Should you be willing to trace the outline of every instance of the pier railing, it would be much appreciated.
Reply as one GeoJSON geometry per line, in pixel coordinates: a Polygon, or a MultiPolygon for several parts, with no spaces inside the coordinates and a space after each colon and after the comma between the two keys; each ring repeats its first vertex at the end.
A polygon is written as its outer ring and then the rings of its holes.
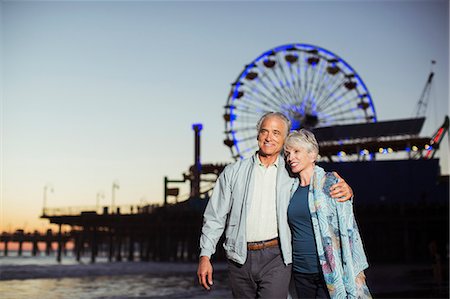
{"type": "Polygon", "coordinates": [[[74,216],[79,215],[83,213],[109,214],[131,214],[148,213],[152,213],[154,209],[162,206],[159,204],[153,204],[149,205],[122,205],[114,207],[113,209],[109,206],[81,206],[63,207],[43,208],[43,216],[74,216]]]}

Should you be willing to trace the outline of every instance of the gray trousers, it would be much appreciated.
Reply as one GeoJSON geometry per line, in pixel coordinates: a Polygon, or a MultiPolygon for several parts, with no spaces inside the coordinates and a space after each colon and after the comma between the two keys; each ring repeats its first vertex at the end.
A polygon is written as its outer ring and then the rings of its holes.
{"type": "Polygon", "coordinates": [[[247,259],[243,266],[228,259],[229,280],[231,285],[232,293],[234,298],[283,298],[287,298],[292,269],[291,264],[286,266],[283,261],[279,247],[277,246],[258,250],[248,251],[247,255],[247,259]]]}

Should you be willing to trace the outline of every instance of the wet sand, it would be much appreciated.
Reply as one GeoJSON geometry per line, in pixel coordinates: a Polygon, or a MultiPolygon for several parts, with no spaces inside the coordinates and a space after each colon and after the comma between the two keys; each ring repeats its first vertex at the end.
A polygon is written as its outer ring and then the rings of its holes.
{"type": "Polygon", "coordinates": [[[226,281],[225,264],[216,265],[215,281],[217,286],[212,292],[203,291],[199,286],[195,274],[197,265],[193,263],[167,263],[145,262],[118,262],[116,263],[77,264],[63,265],[12,265],[4,264],[0,266],[0,294],[3,299],[40,298],[161,298],[227,298],[231,297],[226,281]]]}
{"type": "MultiPolygon", "coordinates": [[[[196,276],[197,263],[153,262],[124,262],[74,263],[72,259],[67,259],[64,264],[58,264],[52,259],[29,259],[25,262],[19,258],[15,259],[0,257],[0,296],[5,299],[38,298],[152,298],[231,298],[226,269],[226,263],[214,263],[214,285],[211,291],[205,291],[198,284],[196,276]]],[[[444,278],[440,286],[435,279],[431,265],[418,264],[414,265],[399,265],[387,264],[385,265],[373,265],[366,271],[368,284],[374,298],[448,298],[448,266],[444,271],[444,278]]]]}

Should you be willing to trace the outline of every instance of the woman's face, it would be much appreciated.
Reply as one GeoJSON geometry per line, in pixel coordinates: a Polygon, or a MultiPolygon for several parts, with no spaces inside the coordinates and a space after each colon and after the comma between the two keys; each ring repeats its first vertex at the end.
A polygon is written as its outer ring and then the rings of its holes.
{"type": "Polygon", "coordinates": [[[314,153],[308,152],[306,148],[302,147],[285,147],[285,155],[286,161],[290,167],[293,173],[299,173],[305,170],[314,168],[315,157],[314,153]]]}

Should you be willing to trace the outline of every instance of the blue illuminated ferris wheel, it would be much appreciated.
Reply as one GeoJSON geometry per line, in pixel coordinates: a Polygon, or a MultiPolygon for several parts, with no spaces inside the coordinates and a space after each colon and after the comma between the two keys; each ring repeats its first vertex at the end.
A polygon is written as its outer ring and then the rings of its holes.
{"type": "Polygon", "coordinates": [[[376,114],[372,99],[369,92],[361,78],[351,66],[341,58],[328,50],[308,44],[289,44],[274,48],[264,53],[246,66],[232,85],[231,89],[225,108],[225,144],[230,147],[234,159],[239,159],[252,155],[257,149],[256,121],[265,113],[271,111],[281,111],[292,120],[292,129],[306,128],[311,129],[339,125],[376,122],[376,114]]]}

